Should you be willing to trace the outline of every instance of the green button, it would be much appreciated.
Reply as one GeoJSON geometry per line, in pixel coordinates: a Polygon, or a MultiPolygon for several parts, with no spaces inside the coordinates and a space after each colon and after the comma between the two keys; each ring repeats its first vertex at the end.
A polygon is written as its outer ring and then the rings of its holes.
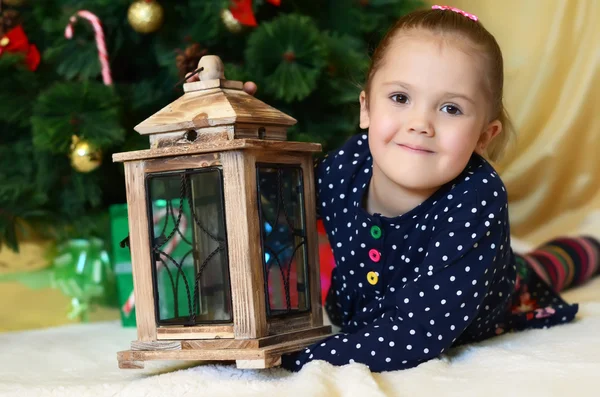
{"type": "Polygon", "coordinates": [[[381,237],[382,233],[381,228],[375,225],[371,227],[371,234],[374,239],[378,239],[381,237]]]}

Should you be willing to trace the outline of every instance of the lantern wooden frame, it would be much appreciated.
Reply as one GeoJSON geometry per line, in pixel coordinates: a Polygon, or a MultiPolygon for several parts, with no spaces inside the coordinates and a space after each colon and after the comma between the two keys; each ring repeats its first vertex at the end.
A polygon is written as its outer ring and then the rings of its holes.
{"type": "Polygon", "coordinates": [[[112,160],[124,163],[126,184],[138,339],[131,344],[131,349],[118,353],[119,367],[124,368],[143,368],[143,360],[234,360],[239,368],[266,368],[280,364],[282,354],[299,350],[329,335],[332,327],[323,326],[317,239],[312,154],[321,150],[320,144],[285,141],[286,130],[295,120],[242,91],[242,82],[217,79],[184,84],[185,95],[135,127],[136,131],[150,136],[151,149],[115,154],[112,160]],[[217,165],[222,168],[228,256],[233,320],[230,324],[185,326],[159,326],[156,317],[146,189],[146,175],[159,172],[196,169],[217,165]],[[293,164],[301,167],[303,176],[307,255],[310,311],[281,317],[268,318],[265,305],[266,298],[259,223],[256,169],[256,163],[293,164]]]}

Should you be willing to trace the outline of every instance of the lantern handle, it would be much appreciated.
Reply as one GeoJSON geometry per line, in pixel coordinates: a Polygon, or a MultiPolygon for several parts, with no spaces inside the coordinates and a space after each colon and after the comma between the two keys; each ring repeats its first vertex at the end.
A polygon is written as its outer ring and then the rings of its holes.
{"type": "Polygon", "coordinates": [[[188,74],[182,79],[177,82],[174,87],[176,87],[175,88],[184,83],[189,79],[203,70],[203,67],[199,67],[201,68],[198,68],[192,72],[188,74]]]}

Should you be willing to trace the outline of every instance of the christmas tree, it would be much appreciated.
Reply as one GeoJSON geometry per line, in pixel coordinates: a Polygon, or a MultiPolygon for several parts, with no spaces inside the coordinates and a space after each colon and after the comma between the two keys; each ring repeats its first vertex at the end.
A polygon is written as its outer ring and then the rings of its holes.
{"type": "Polygon", "coordinates": [[[287,139],[322,143],[325,151],[340,144],[358,129],[358,97],[368,64],[370,52],[396,18],[422,5],[416,0],[50,0],[0,0],[2,4],[0,29],[0,244],[17,250],[20,225],[27,224],[56,240],[104,234],[109,204],[126,202],[122,165],[111,163],[111,153],[148,148],[148,141],[132,130],[134,126],[182,94],[182,77],[194,70],[202,54],[216,54],[224,60],[227,80],[256,81],[259,87],[258,98],[297,119],[298,123],[289,132],[287,139]]]}

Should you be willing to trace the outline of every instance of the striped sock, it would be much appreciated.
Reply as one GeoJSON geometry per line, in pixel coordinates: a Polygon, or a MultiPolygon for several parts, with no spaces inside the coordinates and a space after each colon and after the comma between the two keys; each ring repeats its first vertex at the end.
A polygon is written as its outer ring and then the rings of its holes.
{"type": "Polygon", "coordinates": [[[525,255],[516,255],[518,264],[526,263],[545,281],[557,292],[582,284],[599,272],[600,266],[600,242],[593,237],[584,236],[576,238],[564,237],[554,239],[542,245],[533,251],[525,255]]]}

